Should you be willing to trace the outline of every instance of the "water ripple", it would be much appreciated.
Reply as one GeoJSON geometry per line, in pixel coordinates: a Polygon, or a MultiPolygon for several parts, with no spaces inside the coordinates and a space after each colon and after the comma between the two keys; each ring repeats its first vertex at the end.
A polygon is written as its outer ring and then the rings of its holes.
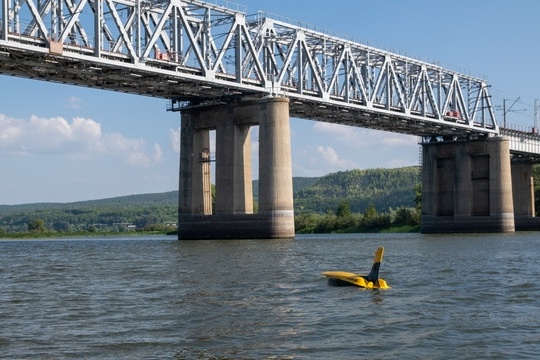
{"type": "Polygon", "coordinates": [[[293,241],[210,241],[178,242],[173,237],[20,241],[0,241],[0,358],[41,359],[321,359],[387,359],[430,359],[535,358],[540,348],[539,278],[540,274],[538,236],[532,233],[509,235],[471,235],[429,236],[414,234],[378,234],[302,236],[293,241]],[[392,288],[385,291],[373,291],[350,287],[331,287],[320,272],[334,269],[364,273],[369,270],[374,249],[381,245],[387,247],[381,273],[392,288]]]}

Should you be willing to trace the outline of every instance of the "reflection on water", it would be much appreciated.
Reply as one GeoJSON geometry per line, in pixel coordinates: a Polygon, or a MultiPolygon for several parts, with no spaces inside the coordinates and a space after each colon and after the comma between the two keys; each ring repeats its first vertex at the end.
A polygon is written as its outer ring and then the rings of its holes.
{"type": "Polygon", "coordinates": [[[178,241],[173,237],[19,241],[0,241],[0,358],[162,359],[262,359],[452,358],[534,358],[540,349],[539,265],[537,260],[540,254],[538,233],[467,235],[373,234],[298,236],[294,241],[178,241]],[[336,270],[366,273],[370,270],[374,249],[385,245],[385,257],[380,273],[392,288],[388,290],[367,290],[354,287],[330,287],[321,271],[336,270]]]}

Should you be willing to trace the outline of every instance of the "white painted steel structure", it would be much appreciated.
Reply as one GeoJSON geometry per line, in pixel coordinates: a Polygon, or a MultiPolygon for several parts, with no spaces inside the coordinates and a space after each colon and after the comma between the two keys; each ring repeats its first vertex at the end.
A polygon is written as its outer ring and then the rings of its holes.
{"type": "Polygon", "coordinates": [[[290,116],[422,136],[481,137],[499,134],[486,82],[480,79],[448,70],[432,64],[388,52],[269,17],[262,13],[248,16],[244,7],[227,1],[206,2],[193,0],[1,0],[0,37],[0,73],[5,74],[164,98],[170,100],[169,110],[177,110],[186,104],[215,103],[268,96],[285,96],[290,98],[290,116]]]}
{"type": "Polygon", "coordinates": [[[500,131],[501,136],[508,138],[513,161],[517,161],[521,160],[528,161],[532,161],[536,163],[540,163],[540,136],[537,128],[533,127],[528,129],[523,129],[501,128],[500,131]]]}

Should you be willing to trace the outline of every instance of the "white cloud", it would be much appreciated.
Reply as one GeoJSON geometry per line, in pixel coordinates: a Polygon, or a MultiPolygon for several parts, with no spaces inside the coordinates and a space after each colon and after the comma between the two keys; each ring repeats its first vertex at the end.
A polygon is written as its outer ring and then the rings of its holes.
{"type": "Polygon", "coordinates": [[[322,133],[332,138],[337,139],[345,146],[358,148],[359,147],[367,147],[368,145],[363,141],[359,141],[363,139],[365,130],[349,126],[337,124],[321,122],[317,122],[313,125],[313,129],[317,132],[322,133]]]}
{"type": "Polygon", "coordinates": [[[78,109],[80,108],[82,103],[82,99],[79,98],[74,96],[71,96],[67,101],[67,107],[69,108],[78,109]]]}
{"type": "Polygon", "coordinates": [[[82,160],[104,156],[116,156],[131,164],[145,166],[162,161],[162,151],[159,145],[155,143],[153,153],[148,153],[145,142],[141,139],[129,139],[118,133],[103,134],[101,124],[91,119],[76,117],[70,122],[61,117],[43,118],[34,115],[29,120],[17,119],[0,114],[0,154],[23,156],[51,154],[64,155],[72,159],[82,160]]]}
{"type": "Polygon", "coordinates": [[[418,137],[398,134],[386,133],[382,133],[386,136],[380,139],[382,146],[389,148],[406,147],[418,147],[419,142],[418,137]]]}
{"type": "Polygon", "coordinates": [[[177,129],[170,129],[169,132],[169,138],[171,142],[171,146],[176,153],[180,153],[180,134],[181,136],[180,128],[175,128],[177,129]]]}
{"type": "Polygon", "coordinates": [[[155,145],[154,143],[154,151],[151,157],[153,163],[162,162],[163,160],[163,152],[160,145],[156,143],[155,145]]]}
{"type": "Polygon", "coordinates": [[[337,140],[342,144],[347,147],[355,149],[363,149],[377,147],[392,148],[417,146],[418,141],[417,137],[408,135],[392,133],[337,124],[321,122],[316,122],[313,126],[313,128],[316,132],[323,133],[337,140]]]}
{"type": "Polygon", "coordinates": [[[321,156],[324,163],[328,168],[336,170],[344,170],[357,168],[360,166],[356,162],[349,160],[340,158],[334,148],[328,146],[326,147],[322,146],[318,146],[317,149],[318,154],[321,156]]]}
{"type": "Polygon", "coordinates": [[[293,176],[320,176],[334,172],[355,169],[382,168],[392,168],[417,165],[419,151],[417,137],[379,131],[329,123],[317,122],[312,124],[300,123],[300,126],[306,126],[302,131],[297,131],[297,135],[293,137],[293,176]],[[314,141],[318,145],[313,145],[314,141]]]}
{"type": "MultiPolygon", "coordinates": [[[[175,129],[170,129],[169,132],[169,138],[171,146],[172,149],[178,154],[180,153],[181,137],[181,131],[180,127],[175,129]]],[[[215,131],[210,131],[209,134],[209,145],[212,153],[214,154],[215,152],[216,146],[215,131]]]]}

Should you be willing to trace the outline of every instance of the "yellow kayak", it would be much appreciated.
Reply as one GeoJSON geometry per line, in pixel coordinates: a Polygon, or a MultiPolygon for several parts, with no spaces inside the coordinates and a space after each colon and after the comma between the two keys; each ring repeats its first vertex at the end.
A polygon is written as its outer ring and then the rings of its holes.
{"type": "Polygon", "coordinates": [[[343,271],[328,271],[321,273],[328,278],[329,284],[338,286],[351,285],[355,285],[363,288],[372,289],[388,289],[390,288],[384,279],[378,278],[380,265],[381,264],[384,251],[384,247],[379,247],[375,252],[375,256],[370,273],[366,276],[343,271]]]}

